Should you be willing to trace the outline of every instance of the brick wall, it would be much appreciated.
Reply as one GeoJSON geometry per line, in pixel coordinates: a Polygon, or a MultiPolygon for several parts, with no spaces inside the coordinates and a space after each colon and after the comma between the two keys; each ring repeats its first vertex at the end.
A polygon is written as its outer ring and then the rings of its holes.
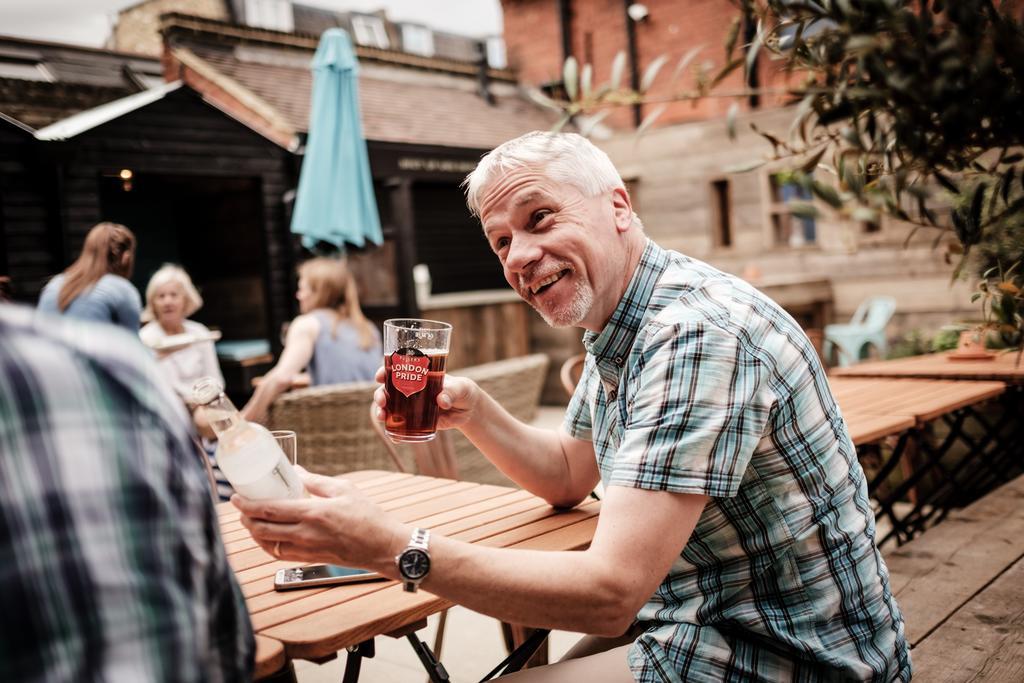
{"type": "MultiPolygon", "coordinates": [[[[665,97],[693,86],[693,69],[699,64],[710,61],[720,68],[725,62],[724,42],[731,23],[740,13],[731,0],[650,0],[644,3],[649,9],[648,17],[635,25],[640,76],[660,54],[669,57],[649,94],[654,98],[665,97]],[[671,77],[680,58],[697,45],[704,47],[674,84],[671,77]]],[[[535,85],[560,79],[563,60],[560,17],[557,0],[503,0],[504,33],[510,64],[524,84],[535,85]]],[[[571,0],[572,53],[580,63],[592,63],[595,85],[608,80],[615,55],[620,51],[629,51],[623,0],[571,0]]],[[[733,100],[724,98],[707,98],[694,105],[688,102],[672,102],[658,120],[659,125],[705,119],[726,114],[733,100]]],[[[632,126],[632,111],[622,108],[604,120],[611,126],[632,126]]],[[[722,91],[741,89],[743,85],[742,71],[736,71],[717,88],[722,91]]],[[[775,66],[762,59],[759,67],[762,85],[772,82],[775,66]]],[[[629,86],[628,67],[622,85],[629,86]]],[[[741,109],[747,109],[746,100],[740,100],[741,109]]],[[[645,105],[644,116],[654,105],[645,105]]]]}
{"type": "Polygon", "coordinates": [[[162,53],[162,41],[159,31],[159,16],[164,13],[174,12],[214,19],[225,20],[230,19],[226,0],[149,0],[135,5],[120,12],[110,38],[110,48],[119,51],[158,56],[162,53]]]}

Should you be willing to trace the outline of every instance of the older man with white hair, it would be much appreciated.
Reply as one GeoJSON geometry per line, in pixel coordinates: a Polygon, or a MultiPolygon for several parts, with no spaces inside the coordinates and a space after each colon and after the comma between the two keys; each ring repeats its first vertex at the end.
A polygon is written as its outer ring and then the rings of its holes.
{"type": "MultiPolygon", "coordinates": [[[[441,428],[458,428],[511,479],[557,506],[576,505],[602,480],[606,491],[593,543],[583,553],[510,550],[467,544],[397,522],[343,483],[311,476],[306,483],[317,498],[269,503],[235,499],[259,544],[289,559],[333,561],[364,566],[507,622],[590,633],[561,663],[512,675],[523,681],[910,680],[911,666],[902,617],[890,591],[887,570],[874,544],[875,530],[862,469],[815,352],[798,325],[777,305],[745,282],[648,240],[619,174],[605,154],[578,134],[532,133],[503,144],[485,156],[466,181],[468,201],[511,286],[552,325],[583,327],[588,359],[560,431],[540,430],[517,421],[470,380],[450,375],[439,398],[441,428]]],[[[382,388],[375,397],[382,416],[385,403],[382,388]]]]}

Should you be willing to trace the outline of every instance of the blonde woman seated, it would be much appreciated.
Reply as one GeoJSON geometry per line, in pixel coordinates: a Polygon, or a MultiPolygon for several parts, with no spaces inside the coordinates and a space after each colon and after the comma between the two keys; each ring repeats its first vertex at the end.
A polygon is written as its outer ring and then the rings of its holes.
{"type": "Polygon", "coordinates": [[[382,361],[382,345],[379,332],[365,317],[360,307],[356,284],[343,261],[329,258],[316,258],[302,264],[298,269],[299,281],[296,295],[301,313],[289,326],[283,351],[277,364],[263,379],[242,412],[247,419],[265,423],[269,406],[282,393],[290,388],[295,377],[308,366],[313,386],[372,380],[382,361]]]}
{"type": "MultiPolygon", "coordinates": [[[[142,340],[148,347],[157,348],[170,336],[188,334],[201,338],[209,335],[209,330],[204,324],[187,319],[202,307],[203,301],[187,272],[177,265],[166,264],[151,276],[146,289],[146,305],[141,318],[146,324],[139,333],[142,340]]],[[[210,376],[224,383],[213,340],[202,340],[165,352],[157,351],[158,364],[164,376],[177,395],[189,406],[201,434],[213,438],[213,432],[200,412],[196,412],[191,402],[192,385],[200,378],[210,376]]]]}

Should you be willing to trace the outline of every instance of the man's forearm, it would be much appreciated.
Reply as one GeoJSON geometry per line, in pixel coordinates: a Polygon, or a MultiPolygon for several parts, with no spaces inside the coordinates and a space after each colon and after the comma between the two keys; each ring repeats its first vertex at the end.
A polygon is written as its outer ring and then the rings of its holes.
{"type": "MultiPolygon", "coordinates": [[[[431,538],[432,565],[430,575],[421,588],[475,611],[512,623],[536,627],[568,630],[599,635],[617,635],[623,632],[634,619],[638,607],[622,579],[626,578],[609,571],[602,561],[586,552],[558,552],[493,548],[457,541],[441,536],[431,538]]],[[[382,573],[398,578],[393,564],[382,573]]]]}
{"type": "Polygon", "coordinates": [[[511,415],[489,395],[483,392],[473,420],[460,427],[463,434],[505,474],[519,485],[556,506],[571,506],[583,499],[596,483],[596,468],[576,468],[566,455],[561,435],[557,431],[535,428],[520,421],[511,415]]]}

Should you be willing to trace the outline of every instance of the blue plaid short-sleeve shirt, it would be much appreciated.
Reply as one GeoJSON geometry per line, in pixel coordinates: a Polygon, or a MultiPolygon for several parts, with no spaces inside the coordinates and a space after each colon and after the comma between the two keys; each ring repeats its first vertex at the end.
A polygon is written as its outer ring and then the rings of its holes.
{"type": "Polygon", "coordinates": [[[875,530],[862,469],[813,347],[789,315],[750,285],[698,261],[649,243],[625,294],[603,332],[584,336],[588,353],[582,377],[567,412],[565,426],[572,436],[593,441],[604,485],[708,495],[710,499],[690,539],[666,577],[636,618],[653,623],[630,650],[630,665],[638,681],[865,680],[910,680],[911,668],[902,617],[890,591],[887,569],[874,544],[875,530]]]}

